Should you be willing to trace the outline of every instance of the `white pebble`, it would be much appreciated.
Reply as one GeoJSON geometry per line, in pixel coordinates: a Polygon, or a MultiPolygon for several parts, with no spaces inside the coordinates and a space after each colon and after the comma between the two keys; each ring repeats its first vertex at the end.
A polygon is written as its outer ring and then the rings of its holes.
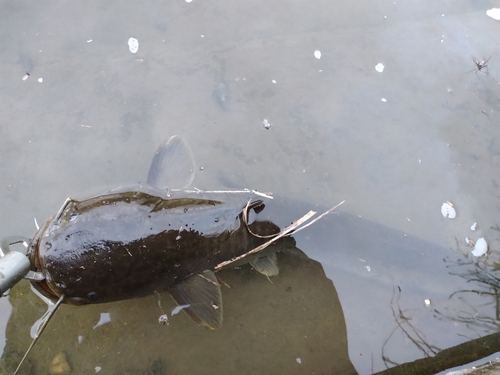
{"type": "Polygon", "coordinates": [[[375,70],[380,73],[382,73],[383,72],[385,67],[384,66],[382,63],[378,63],[375,67],[375,70]]]}
{"type": "Polygon", "coordinates": [[[368,266],[363,267],[369,272],[371,272],[371,267],[367,265],[368,266]]]}
{"type": "Polygon", "coordinates": [[[430,299],[426,299],[425,298],[424,303],[426,307],[430,307],[431,303],[430,299]]]}
{"type": "Polygon", "coordinates": [[[269,129],[271,128],[271,124],[268,119],[264,119],[263,122],[263,126],[264,124],[265,129],[269,129]]]}
{"type": "Polygon", "coordinates": [[[168,315],[166,314],[164,314],[160,316],[158,320],[159,322],[159,324],[164,325],[169,325],[168,315]]]}
{"type": "Polygon", "coordinates": [[[387,99],[386,98],[382,98],[381,101],[385,103],[386,101],[387,103],[387,99]]]}
{"type": "Polygon", "coordinates": [[[477,227],[477,223],[475,221],[470,228],[472,231],[475,231],[477,227]]]}
{"type": "Polygon", "coordinates": [[[101,371],[103,369],[99,366],[96,366],[95,369],[95,373],[97,373],[101,371]]]}
{"type": "Polygon", "coordinates": [[[486,11],[486,15],[496,20],[500,20],[500,9],[498,8],[493,8],[486,11]]]}
{"type": "Polygon", "coordinates": [[[314,57],[319,60],[321,57],[321,51],[317,50],[315,50],[314,53],[314,57]]]}
{"type": "Polygon", "coordinates": [[[301,361],[301,358],[296,358],[297,363],[299,364],[303,363],[301,361]]]}
{"type": "Polygon", "coordinates": [[[43,81],[43,78],[39,78],[38,81],[40,83],[44,82],[43,81]]]}
{"type": "Polygon", "coordinates": [[[135,53],[138,51],[139,45],[138,40],[134,38],[130,37],[128,41],[129,49],[131,53],[135,53]]]}
{"type": "Polygon", "coordinates": [[[70,373],[71,372],[71,368],[68,363],[66,358],[66,354],[63,352],[61,352],[56,355],[52,361],[50,366],[49,371],[51,375],[66,375],[70,373]]]}
{"type": "Polygon", "coordinates": [[[474,245],[474,250],[471,251],[472,255],[473,255],[476,257],[480,257],[486,254],[488,250],[488,246],[486,240],[483,238],[479,238],[476,242],[475,247],[474,245]]]}
{"type": "Polygon", "coordinates": [[[456,211],[453,206],[450,202],[444,202],[441,208],[441,212],[444,217],[449,217],[447,218],[454,219],[456,216],[456,211]]]}

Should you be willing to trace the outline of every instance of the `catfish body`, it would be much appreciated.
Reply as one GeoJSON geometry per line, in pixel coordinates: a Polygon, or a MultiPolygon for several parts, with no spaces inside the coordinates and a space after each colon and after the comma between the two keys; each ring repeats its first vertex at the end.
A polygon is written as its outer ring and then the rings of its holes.
{"type": "MultiPolygon", "coordinates": [[[[167,199],[142,192],[132,191],[120,193],[102,195],[81,201],[68,200],[55,218],[50,220],[37,232],[30,245],[29,257],[36,270],[44,274],[46,280],[34,284],[36,288],[49,297],[57,298],[63,295],[65,303],[76,304],[103,303],[149,295],[157,291],[170,290],[183,281],[206,270],[212,270],[220,263],[241,255],[262,244],[264,240],[250,233],[242,218],[243,208],[215,200],[192,198],[181,198],[167,199]]],[[[249,226],[253,233],[267,235],[279,233],[279,227],[270,222],[254,222],[249,226]]],[[[258,206],[263,203],[256,201],[250,205],[258,206]]]]}
{"type": "Polygon", "coordinates": [[[140,297],[167,290],[175,300],[196,323],[215,330],[221,326],[223,314],[221,289],[213,270],[219,270],[223,265],[233,266],[249,262],[259,272],[267,276],[278,275],[276,251],[296,245],[292,237],[279,238],[269,246],[267,241],[279,233],[281,228],[268,221],[248,223],[248,210],[260,211],[265,207],[260,200],[231,203],[197,194],[195,199],[182,193],[168,194],[169,186],[186,187],[193,181],[195,166],[191,150],[182,137],[174,136],[159,146],[151,162],[145,190],[116,191],[79,201],[68,198],[57,214],[40,228],[29,244],[28,254],[33,271],[42,276],[31,284],[46,297],[65,303],[78,305],[109,302],[140,297]],[[265,243],[268,247],[264,250],[242,259],[234,259],[265,243]]]}

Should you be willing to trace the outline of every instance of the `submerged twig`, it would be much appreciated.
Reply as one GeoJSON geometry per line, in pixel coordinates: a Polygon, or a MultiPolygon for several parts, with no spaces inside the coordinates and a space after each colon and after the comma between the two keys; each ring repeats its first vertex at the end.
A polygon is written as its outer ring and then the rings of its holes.
{"type": "Polygon", "coordinates": [[[196,275],[202,278],[208,282],[216,286],[220,286],[219,284],[213,281],[201,274],[196,275]]]}
{"type": "Polygon", "coordinates": [[[248,222],[248,214],[249,208],[252,202],[253,202],[250,198],[247,203],[242,212],[242,220],[250,234],[258,238],[264,238],[262,239],[269,238],[273,238],[277,235],[276,233],[268,235],[260,235],[253,232],[250,228],[248,222]]]}
{"type": "Polygon", "coordinates": [[[395,321],[396,325],[384,342],[381,349],[382,360],[388,369],[389,365],[396,366],[400,364],[392,360],[385,354],[386,346],[399,329],[406,337],[411,342],[423,353],[426,358],[437,354],[441,349],[431,344],[426,342],[425,334],[420,330],[412,325],[410,321],[412,318],[405,315],[406,310],[403,311],[399,303],[401,296],[401,287],[397,285],[397,294],[394,285],[391,298],[391,307],[392,315],[395,321]]]}
{"type": "Polygon", "coordinates": [[[212,193],[227,194],[252,194],[263,197],[269,199],[275,199],[272,197],[272,193],[268,192],[269,193],[265,193],[252,189],[253,190],[248,189],[238,190],[203,190],[196,188],[193,189],[195,190],[172,189],[171,188],[170,192],[180,192],[190,194],[200,194],[207,193],[214,194],[212,193]]]}
{"type": "Polygon", "coordinates": [[[53,315],[54,315],[58,308],[64,300],[64,295],[61,295],[59,299],[54,306],[51,306],[48,311],[44,321],[43,322],[38,329],[34,338],[13,374],[14,375],[16,375],[33,347],[51,319],[53,315]]]}

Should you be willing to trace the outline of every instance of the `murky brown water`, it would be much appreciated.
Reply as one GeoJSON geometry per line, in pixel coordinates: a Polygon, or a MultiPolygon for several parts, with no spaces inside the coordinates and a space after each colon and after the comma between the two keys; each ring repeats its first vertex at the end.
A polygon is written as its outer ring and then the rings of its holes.
{"type": "MultiPolygon", "coordinates": [[[[173,134],[183,134],[192,148],[200,170],[193,185],[200,188],[245,187],[274,192],[278,198],[266,210],[282,226],[314,207],[327,208],[345,199],[343,215],[330,217],[297,235],[298,247],[318,263],[284,256],[281,274],[272,283],[246,269],[226,273],[232,289],[224,290],[225,322],[221,332],[208,332],[195,326],[180,313],[167,328],[158,326],[158,296],[96,307],[62,308],[29,358],[32,366],[45,371],[54,355],[65,350],[75,373],[90,373],[100,365],[100,374],[145,373],[161,360],[165,373],[350,373],[368,374],[396,363],[407,362],[497,330],[494,296],[455,292],[463,289],[492,291],[453,274],[475,272],[474,264],[455,264],[470,261],[464,237],[485,237],[491,246],[487,261],[478,263],[484,273],[498,260],[499,226],[500,163],[498,22],[486,16],[490,1],[444,2],[292,2],[210,3],[194,0],[173,2],[50,4],[0,1],[0,236],[35,234],[34,217],[40,223],[55,213],[67,196],[80,198],[114,187],[143,181],[156,146],[173,134]],[[440,206],[449,199],[459,212],[455,220],[442,218],[440,206]],[[473,60],[488,59],[489,74],[475,73],[473,60]],[[100,312],[111,312],[111,323],[93,329],[100,312]],[[132,55],[126,43],[131,36],[139,40],[139,51],[132,55]],[[386,67],[381,74],[374,69],[379,62],[386,67]],[[262,123],[265,118],[272,124],[268,131],[262,123]],[[468,228],[477,221],[476,233],[468,228]],[[433,306],[423,306],[428,297],[433,306]]],[[[22,282],[0,306],[0,343],[4,364],[28,347],[30,326],[42,313],[42,306],[22,282]]],[[[173,308],[168,296],[161,296],[163,307],[173,308]]]]}

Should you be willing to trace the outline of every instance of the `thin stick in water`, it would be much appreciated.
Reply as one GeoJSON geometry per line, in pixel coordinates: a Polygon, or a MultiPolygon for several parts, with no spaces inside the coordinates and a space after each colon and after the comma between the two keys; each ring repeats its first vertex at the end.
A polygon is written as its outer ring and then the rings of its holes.
{"type": "Polygon", "coordinates": [[[12,375],[16,375],[20,369],[23,363],[39,338],[46,327],[50,320],[57,310],[59,306],[60,306],[64,299],[64,295],[61,295],[59,299],[55,305],[53,306],[51,310],[49,308],[49,313],[39,328],[37,332],[35,337],[24,355],[16,369],[12,375]]]}

